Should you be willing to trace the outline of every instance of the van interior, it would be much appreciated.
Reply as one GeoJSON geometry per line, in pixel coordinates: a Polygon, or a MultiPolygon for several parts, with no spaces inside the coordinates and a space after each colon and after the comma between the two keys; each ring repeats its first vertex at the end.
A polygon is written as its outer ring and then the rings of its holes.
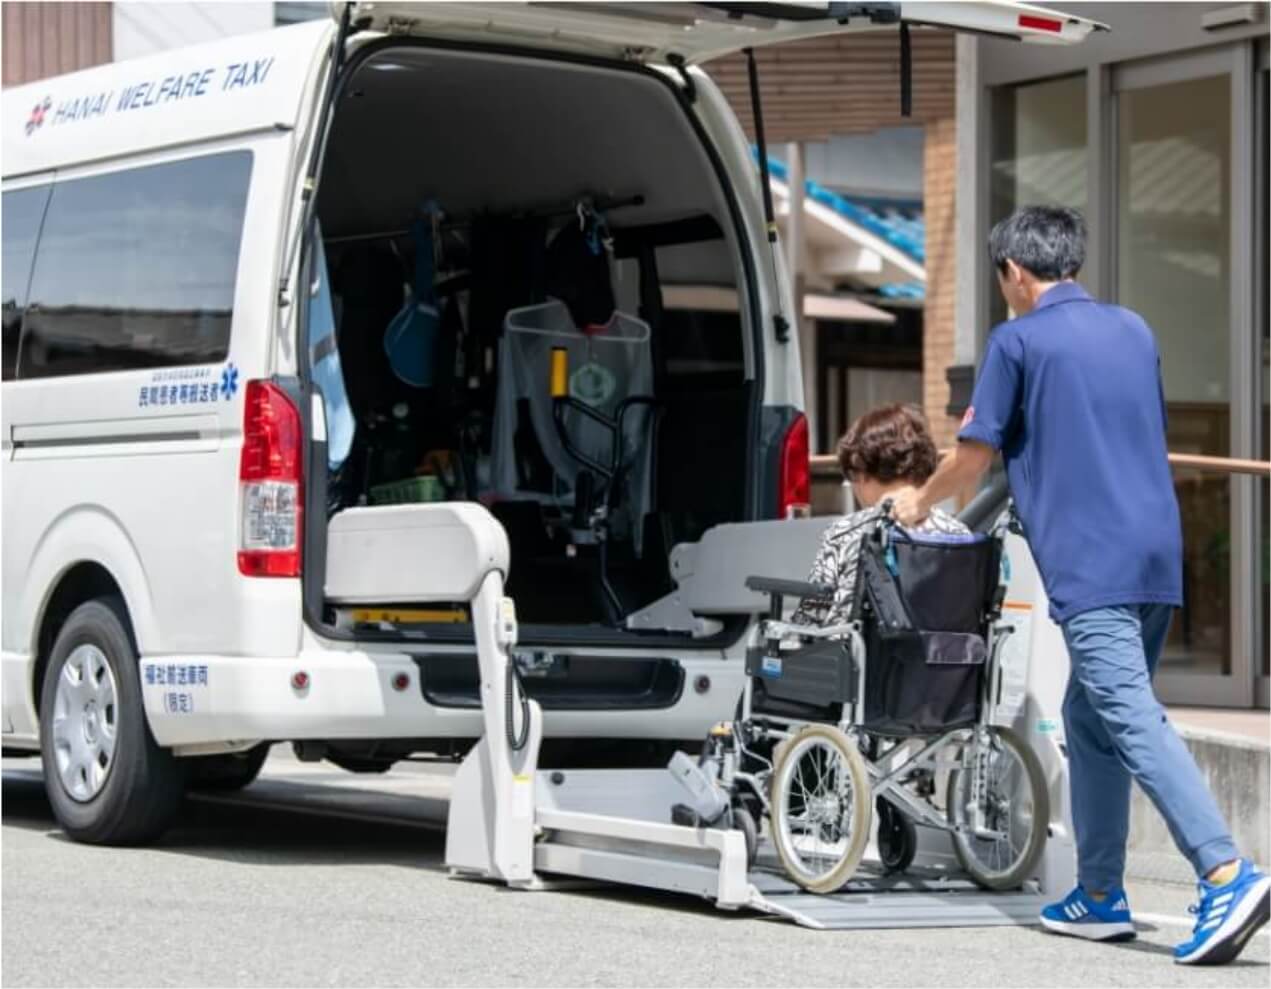
{"type": "MultiPolygon", "coordinates": [[[[635,67],[394,43],[362,60],[338,97],[319,181],[317,214],[330,282],[338,353],[356,432],[348,457],[327,476],[327,515],[351,506],[448,499],[480,500],[508,532],[513,564],[508,586],[523,624],[598,630],[627,630],[630,617],[672,591],[667,558],[673,545],[697,540],[708,527],[745,518],[755,394],[749,308],[732,214],[711,155],[668,79],[635,67]],[[668,287],[703,286],[737,295],[736,305],[708,311],[667,306],[668,287]]],[[[326,615],[332,623],[392,630],[446,622],[448,615],[383,601],[384,608],[326,615]]]]}

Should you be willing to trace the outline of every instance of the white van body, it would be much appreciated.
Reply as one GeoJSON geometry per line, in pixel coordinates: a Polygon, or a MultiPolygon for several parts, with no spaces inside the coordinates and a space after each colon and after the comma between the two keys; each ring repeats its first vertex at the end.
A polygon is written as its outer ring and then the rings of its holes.
{"type": "MultiPolygon", "coordinates": [[[[43,678],[66,621],[88,601],[112,600],[133,652],[144,711],[141,737],[177,763],[204,762],[281,740],[333,745],[349,768],[380,769],[413,750],[478,736],[481,715],[474,703],[440,701],[421,687],[436,656],[472,657],[462,631],[367,635],[338,624],[320,586],[305,589],[325,550],[321,502],[309,491],[294,538],[306,548],[300,575],[250,576],[244,572],[244,398],[251,382],[270,382],[290,396],[304,425],[306,477],[327,437],[326,409],[310,378],[302,284],[314,276],[304,224],[313,217],[306,181],[320,139],[356,124],[329,111],[330,65],[339,22],[313,22],[106,66],[10,89],[4,101],[3,742],[6,753],[41,749],[41,719],[85,719],[85,736],[119,732],[141,713],[128,707],[129,688],[112,681],[110,714],[88,706],[51,712],[43,678]],[[157,246],[120,260],[119,278],[106,277],[116,224],[154,225],[157,246]],[[120,339],[84,341],[92,320],[122,328],[120,339]],[[184,357],[177,319],[188,321],[193,359],[184,357]],[[229,204],[204,217],[201,202],[229,204]],[[144,318],[168,321],[152,333],[144,318]]],[[[742,686],[746,623],[738,573],[733,593],[698,585],[699,605],[685,601],[697,553],[704,573],[758,559],[769,573],[801,574],[817,540],[818,522],[775,522],[782,453],[807,454],[789,439],[803,405],[796,334],[776,330],[795,308],[766,228],[752,149],[725,99],[695,62],[736,48],[822,33],[883,27],[857,12],[841,23],[818,4],[763,5],[798,17],[730,15],[719,5],[615,5],[578,12],[516,4],[366,4],[354,5],[336,92],[347,96],[348,74],[388,79],[364,66],[420,71],[414,106],[429,107],[428,70],[467,78],[479,58],[495,72],[567,70],[594,84],[656,88],[703,144],[692,153],[713,165],[719,225],[740,298],[740,342],[751,412],[733,424],[748,451],[742,505],[722,528],[668,557],[680,590],[634,610],[608,638],[521,629],[530,660],[568,671],[570,661],[664,663],[676,683],[661,698],[564,703],[545,718],[548,738],[688,740],[733,711],[742,686]]],[[[1080,41],[1094,26],[1081,19],[1002,4],[932,3],[891,7],[894,16],[1049,41],[1080,41]]],[[[49,781],[98,776],[76,799],[73,835],[95,841],[141,835],[92,816],[111,785],[109,755],[81,772],[49,741],[43,755],[62,759],[49,781]]],[[[337,202],[316,207],[324,228],[342,221],[337,202]]],[[[386,133],[378,160],[392,159],[403,139],[386,133]]],[[[451,134],[418,139],[454,145],[451,134]]],[[[318,199],[330,179],[318,169],[318,199]]]]}

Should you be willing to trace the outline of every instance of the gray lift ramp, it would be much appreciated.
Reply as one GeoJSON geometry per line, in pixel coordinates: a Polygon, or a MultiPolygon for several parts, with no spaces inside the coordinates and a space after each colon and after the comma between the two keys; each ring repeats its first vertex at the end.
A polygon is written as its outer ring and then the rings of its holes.
{"type": "Polygon", "coordinates": [[[801,926],[821,930],[1002,926],[1035,924],[1044,899],[1036,889],[988,893],[964,877],[932,870],[913,870],[901,876],[883,876],[866,861],[861,874],[839,893],[824,895],[810,894],[797,887],[773,868],[766,868],[762,860],[749,875],[756,892],[755,908],[793,921],[801,926]]]}
{"type": "Polygon", "coordinates": [[[803,927],[825,930],[1023,925],[1035,923],[1045,899],[1034,883],[1018,891],[985,892],[959,871],[945,834],[920,827],[917,863],[902,875],[885,876],[880,866],[867,857],[859,874],[840,893],[811,895],[786,878],[769,844],[762,842],[754,869],[736,868],[732,854],[742,842],[741,832],[681,827],[670,823],[670,807],[683,796],[670,774],[662,770],[576,770],[538,773],[536,798],[539,835],[534,847],[534,870],[544,880],[528,888],[552,888],[554,877],[586,877],[592,880],[666,890],[705,898],[725,909],[746,909],[793,921],[803,927]]]}

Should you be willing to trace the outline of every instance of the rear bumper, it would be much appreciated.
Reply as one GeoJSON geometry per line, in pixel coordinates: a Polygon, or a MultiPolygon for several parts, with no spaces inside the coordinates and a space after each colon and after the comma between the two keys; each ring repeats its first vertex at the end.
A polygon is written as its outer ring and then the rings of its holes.
{"type": "MultiPolygon", "coordinates": [[[[163,746],[263,740],[417,738],[476,738],[482,734],[481,711],[474,707],[442,707],[428,702],[420,690],[418,666],[409,654],[310,647],[294,658],[209,656],[148,656],[141,661],[141,680],[147,718],[156,740],[163,746]],[[308,681],[302,689],[293,685],[293,677],[303,671],[308,681]],[[408,679],[403,690],[393,684],[400,675],[408,679]]],[[[717,653],[708,657],[681,659],[687,684],[674,705],[659,709],[546,710],[544,717],[545,738],[588,738],[688,739],[702,736],[715,721],[732,719],[745,677],[741,658],[724,659],[717,653]],[[710,688],[701,694],[692,685],[701,674],[710,678],[710,688]]]]}

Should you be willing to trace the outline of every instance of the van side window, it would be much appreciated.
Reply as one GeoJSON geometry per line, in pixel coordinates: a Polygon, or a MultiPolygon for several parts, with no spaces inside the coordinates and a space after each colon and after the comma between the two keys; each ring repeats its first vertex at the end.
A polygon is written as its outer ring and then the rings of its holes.
{"type": "Polygon", "coordinates": [[[3,333],[0,342],[2,377],[6,381],[15,377],[20,335],[38,234],[51,188],[47,185],[3,193],[0,211],[0,227],[3,231],[3,266],[0,275],[0,290],[3,294],[3,333]]]}
{"type": "Polygon", "coordinates": [[[237,268],[252,161],[249,151],[235,151],[56,183],[43,225],[21,339],[18,372],[21,379],[223,361],[228,353],[237,268]]]}

